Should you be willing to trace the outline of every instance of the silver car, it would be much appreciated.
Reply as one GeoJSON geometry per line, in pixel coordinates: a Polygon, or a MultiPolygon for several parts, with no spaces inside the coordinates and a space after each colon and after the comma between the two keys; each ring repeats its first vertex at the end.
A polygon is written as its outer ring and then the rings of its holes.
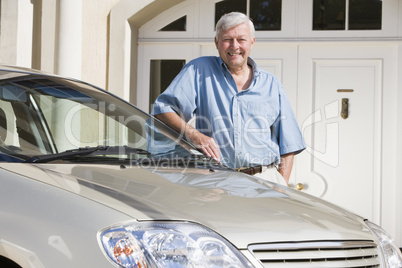
{"type": "Polygon", "coordinates": [[[45,74],[32,70],[1,66],[0,71],[0,267],[245,267],[402,267],[401,252],[386,232],[373,223],[322,200],[233,170],[207,157],[180,135],[141,110],[109,93],[83,82],[45,74]]]}

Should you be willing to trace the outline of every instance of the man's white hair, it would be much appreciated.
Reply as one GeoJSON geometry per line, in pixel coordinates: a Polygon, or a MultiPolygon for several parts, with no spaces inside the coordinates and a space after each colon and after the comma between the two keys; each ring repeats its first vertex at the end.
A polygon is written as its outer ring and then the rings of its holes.
{"type": "Polygon", "coordinates": [[[249,19],[249,17],[242,13],[238,12],[232,12],[230,13],[224,14],[219,20],[216,25],[216,37],[217,41],[219,39],[219,35],[222,30],[225,31],[242,24],[244,23],[248,23],[250,28],[251,36],[253,39],[255,36],[255,30],[253,22],[249,19]]]}

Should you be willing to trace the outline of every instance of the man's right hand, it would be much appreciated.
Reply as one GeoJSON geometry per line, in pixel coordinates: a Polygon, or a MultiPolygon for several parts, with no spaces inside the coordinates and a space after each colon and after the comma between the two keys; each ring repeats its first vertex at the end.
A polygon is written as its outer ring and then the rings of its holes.
{"type": "Polygon", "coordinates": [[[199,148],[208,156],[213,158],[217,161],[220,161],[220,153],[219,148],[214,139],[203,134],[197,130],[193,128],[193,129],[187,131],[186,135],[191,142],[199,148]]]}
{"type": "Polygon", "coordinates": [[[203,153],[210,157],[214,158],[216,161],[220,161],[220,153],[219,148],[214,139],[203,134],[190,125],[185,122],[180,116],[173,112],[166,113],[155,115],[155,117],[162,121],[180,133],[185,135],[185,137],[193,143],[197,148],[201,149],[203,153]]]}

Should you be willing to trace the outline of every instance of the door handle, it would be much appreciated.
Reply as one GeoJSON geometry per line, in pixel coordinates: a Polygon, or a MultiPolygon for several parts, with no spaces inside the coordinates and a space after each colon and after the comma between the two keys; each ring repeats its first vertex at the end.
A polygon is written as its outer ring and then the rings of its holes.
{"type": "Polygon", "coordinates": [[[304,189],[304,185],[302,183],[298,183],[296,186],[296,189],[300,191],[304,189]]]}
{"type": "Polygon", "coordinates": [[[348,117],[349,103],[349,99],[347,98],[342,98],[342,105],[341,112],[341,116],[343,119],[347,119],[348,117]]]}

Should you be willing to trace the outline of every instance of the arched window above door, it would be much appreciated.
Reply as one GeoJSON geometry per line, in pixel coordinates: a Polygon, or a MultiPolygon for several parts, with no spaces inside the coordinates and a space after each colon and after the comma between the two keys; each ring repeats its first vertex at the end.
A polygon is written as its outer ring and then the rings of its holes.
{"type": "Polygon", "coordinates": [[[159,14],[151,20],[144,24],[139,30],[138,36],[141,42],[143,38],[147,39],[151,37],[153,41],[158,40],[166,39],[170,40],[184,38],[194,38],[197,32],[197,28],[195,24],[198,19],[197,14],[197,6],[198,0],[187,0],[159,14]]]}
{"type": "Polygon", "coordinates": [[[186,31],[186,28],[187,16],[184,16],[180,18],[165,26],[161,29],[158,31],[167,32],[182,31],[186,31]]]}
{"type": "Polygon", "coordinates": [[[215,24],[219,20],[221,16],[227,13],[236,11],[246,14],[250,17],[254,24],[256,31],[274,31],[281,30],[282,18],[282,0],[224,0],[215,4],[215,24]]]}

